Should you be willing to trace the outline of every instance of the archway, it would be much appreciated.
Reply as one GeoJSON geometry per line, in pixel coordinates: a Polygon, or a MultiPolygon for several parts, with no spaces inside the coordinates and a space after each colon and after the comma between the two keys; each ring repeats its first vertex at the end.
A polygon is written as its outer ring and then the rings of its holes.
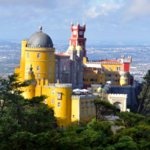
{"type": "Polygon", "coordinates": [[[116,102],[112,105],[115,105],[117,108],[118,113],[119,112],[122,111],[122,104],[120,102],[116,102]]]}

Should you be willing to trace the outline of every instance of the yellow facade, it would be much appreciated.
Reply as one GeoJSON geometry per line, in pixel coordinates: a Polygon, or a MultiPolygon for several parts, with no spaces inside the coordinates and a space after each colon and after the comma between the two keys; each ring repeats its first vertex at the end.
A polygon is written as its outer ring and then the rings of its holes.
{"type": "Polygon", "coordinates": [[[77,95],[73,95],[72,98],[72,108],[71,119],[72,117],[71,121],[73,122],[74,121],[80,121],[78,120],[83,121],[90,120],[95,117],[95,111],[94,102],[93,104],[94,99],[99,99],[98,95],[94,95],[90,96],[86,95],[79,96],[77,95]]]}
{"type": "Polygon", "coordinates": [[[25,77],[23,78],[27,79],[28,75],[29,66],[32,64],[33,70],[35,75],[35,79],[43,78],[50,79],[48,80],[52,83],[54,83],[55,79],[55,57],[54,53],[55,49],[53,48],[26,48],[25,51],[25,77]]]}
{"type": "Polygon", "coordinates": [[[124,73],[124,74],[127,72],[122,72],[120,71],[121,67],[121,64],[101,64],[101,68],[88,67],[84,67],[83,76],[83,82],[85,86],[90,86],[92,84],[100,84],[105,85],[107,81],[111,81],[112,83],[112,85],[120,85],[122,86],[129,85],[129,80],[128,75],[125,76],[121,74],[124,73]],[[118,69],[119,67],[119,71],[118,69]]]}

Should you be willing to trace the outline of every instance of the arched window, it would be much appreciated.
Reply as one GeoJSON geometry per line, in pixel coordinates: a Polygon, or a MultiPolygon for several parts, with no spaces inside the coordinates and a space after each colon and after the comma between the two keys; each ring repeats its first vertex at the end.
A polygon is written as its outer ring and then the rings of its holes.
{"type": "Polygon", "coordinates": [[[90,102],[88,100],[87,103],[87,109],[89,106],[90,102]]]}
{"type": "Polygon", "coordinates": [[[40,71],[40,66],[37,66],[37,71],[40,71]]]}
{"type": "Polygon", "coordinates": [[[59,107],[61,107],[61,103],[59,101],[57,105],[59,107]]]}
{"type": "Polygon", "coordinates": [[[52,58],[52,54],[50,52],[49,56],[50,60],[52,58]]]}
{"type": "Polygon", "coordinates": [[[92,107],[94,107],[94,102],[92,100],[92,107]]]}
{"type": "Polygon", "coordinates": [[[52,98],[51,103],[52,104],[54,104],[54,100],[52,98]]]}
{"type": "Polygon", "coordinates": [[[82,102],[82,108],[86,107],[85,106],[85,102],[82,102]]]}
{"type": "Polygon", "coordinates": [[[49,71],[51,71],[51,65],[49,68],[49,71]]]}
{"type": "Polygon", "coordinates": [[[86,110],[86,115],[88,115],[88,110],[86,110]]]}
{"type": "Polygon", "coordinates": [[[37,74],[37,77],[40,77],[40,74],[37,74]]]}
{"type": "Polygon", "coordinates": [[[27,72],[29,70],[29,66],[27,64],[26,70],[27,68],[27,72]]]}
{"type": "Polygon", "coordinates": [[[82,116],[84,116],[84,111],[82,109],[82,116]]]}
{"type": "Polygon", "coordinates": [[[51,74],[49,74],[49,78],[51,78],[51,74]]]}
{"type": "Polygon", "coordinates": [[[56,94],[55,93],[55,90],[52,90],[52,95],[56,94]]]}
{"type": "Polygon", "coordinates": [[[27,58],[29,58],[29,53],[27,53],[27,58]]]}
{"type": "Polygon", "coordinates": [[[39,52],[37,55],[37,58],[41,58],[41,54],[39,52]]]}

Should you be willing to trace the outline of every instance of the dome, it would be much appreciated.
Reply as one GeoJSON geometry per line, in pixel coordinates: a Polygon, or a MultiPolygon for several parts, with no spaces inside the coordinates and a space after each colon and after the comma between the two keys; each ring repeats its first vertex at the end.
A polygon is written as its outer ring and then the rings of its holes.
{"type": "Polygon", "coordinates": [[[69,49],[70,50],[75,50],[75,47],[74,46],[70,46],[69,49]]]}
{"type": "Polygon", "coordinates": [[[42,28],[40,25],[40,31],[39,32],[35,32],[29,39],[27,45],[27,47],[37,47],[40,48],[38,47],[49,48],[53,48],[53,43],[50,37],[46,34],[42,32],[42,28]]]}
{"type": "Polygon", "coordinates": [[[97,92],[101,92],[102,90],[102,88],[100,86],[97,90],[97,92]]]}
{"type": "Polygon", "coordinates": [[[76,50],[83,50],[82,47],[83,46],[78,45],[77,47],[76,45],[76,50]]]}

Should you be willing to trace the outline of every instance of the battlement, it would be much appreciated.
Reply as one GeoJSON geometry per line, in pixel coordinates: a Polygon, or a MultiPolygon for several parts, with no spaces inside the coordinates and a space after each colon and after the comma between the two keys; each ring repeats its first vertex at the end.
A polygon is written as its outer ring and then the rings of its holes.
{"type": "Polygon", "coordinates": [[[80,100],[85,99],[92,99],[99,98],[99,95],[72,95],[72,97],[70,98],[79,99],[80,97],[80,100]]]}
{"type": "Polygon", "coordinates": [[[49,83],[48,87],[52,87],[65,88],[72,88],[72,84],[68,84],[66,83],[67,84],[62,83],[64,84],[59,83],[53,84],[49,83]]]}
{"type": "Polygon", "coordinates": [[[47,50],[45,51],[49,50],[54,51],[56,49],[54,48],[47,48],[37,47],[39,48],[35,47],[27,47],[24,49],[28,51],[29,49],[29,51],[36,50],[40,50],[38,51],[43,50],[47,50]]]}
{"type": "Polygon", "coordinates": [[[67,84],[63,83],[64,84],[58,83],[49,83],[48,79],[42,78],[41,79],[37,79],[36,82],[36,86],[50,87],[54,87],[63,88],[72,88],[72,84],[65,83],[67,84]]]}
{"type": "Polygon", "coordinates": [[[77,26],[73,26],[75,25],[72,23],[71,24],[71,31],[77,30],[84,31],[85,31],[86,27],[86,25],[84,23],[83,26],[80,26],[79,22],[78,24],[77,22],[77,26]]]}
{"type": "Polygon", "coordinates": [[[109,97],[116,97],[127,98],[127,94],[109,94],[109,97]]]}

